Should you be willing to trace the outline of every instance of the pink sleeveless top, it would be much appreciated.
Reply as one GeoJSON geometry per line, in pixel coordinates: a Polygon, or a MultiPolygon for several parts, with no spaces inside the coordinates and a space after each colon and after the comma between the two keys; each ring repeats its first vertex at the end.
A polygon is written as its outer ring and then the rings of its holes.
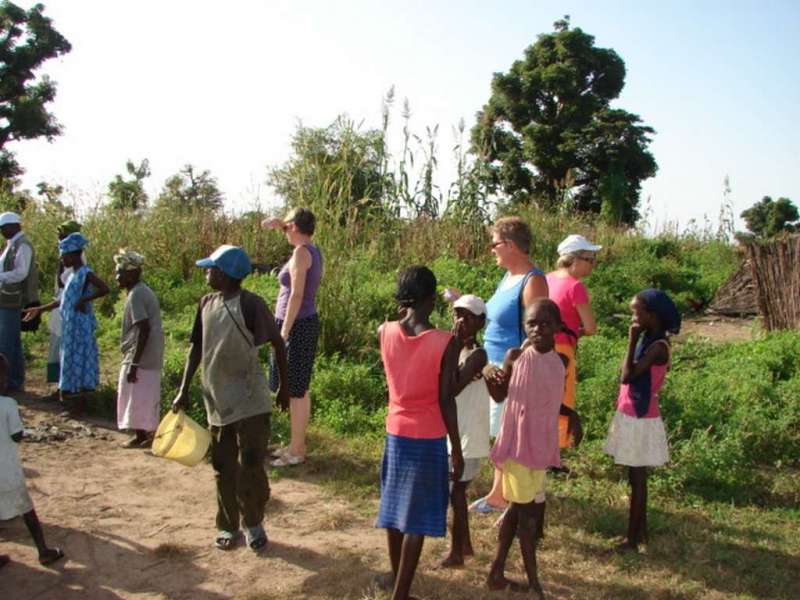
{"type": "Polygon", "coordinates": [[[447,432],[439,404],[439,380],[444,352],[452,337],[451,333],[433,328],[416,336],[406,336],[398,321],[383,323],[380,335],[381,356],[387,380],[389,395],[389,406],[386,422],[387,433],[403,437],[432,439],[446,436],[447,432]]]}
{"type": "Polygon", "coordinates": [[[529,346],[514,363],[499,434],[491,453],[491,460],[501,468],[506,460],[511,459],[531,469],[545,469],[551,466],[560,466],[558,418],[564,392],[566,371],[561,358],[554,350],[542,355],[529,346]]]}
{"type": "MultiPolygon", "coordinates": [[[[656,418],[660,417],[660,411],[658,399],[658,394],[664,383],[667,372],[670,366],[671,358],[668,358],[668,362],[663,365],[653,365],[650,367],[651,385],[651,397],[648,412],[642,418],[656,418]]],[[[635,409],[633,401],[629,389],[629,384],[621,384],[617,402],[617,411],[634,418],[638,418],[635,409]]],[[[668,356],[671,357],[671,352],[669,344],[665,340],[660,340],[654,343],[665,343],[667,347],[668,356]]]]}

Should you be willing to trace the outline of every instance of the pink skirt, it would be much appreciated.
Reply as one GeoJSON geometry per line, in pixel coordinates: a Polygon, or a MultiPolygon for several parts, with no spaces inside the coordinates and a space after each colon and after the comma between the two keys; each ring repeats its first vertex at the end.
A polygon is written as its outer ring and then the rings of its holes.
{"type": "Polygon", "coordinates": [[[117,421],[119,429],[151,431],[155,431],[158,427],[160,414],[161,376],[160,370],[152,370],[138,369],[136,383],[129,383],[127,379],[128,365],[123,365],[120,371],[118,386],[117,409],[117,421]]]}

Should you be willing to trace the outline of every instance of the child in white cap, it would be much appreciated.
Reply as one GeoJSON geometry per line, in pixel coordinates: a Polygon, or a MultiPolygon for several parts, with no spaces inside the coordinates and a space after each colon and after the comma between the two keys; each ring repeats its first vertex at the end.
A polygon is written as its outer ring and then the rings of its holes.
{"type": "Polygon", "coordinates": [[[487,390],[481,373],[487,362],[487,353],[477,342],[477,334],[484,327],[486,319],[486,307],[483,299],[471,294],[461,295],[453,304],[454,312],[453,333],[461,345],[457,378],[455,388],[458,424],[464,464],[463,474],[460,480],[452,483],[450,501],[453,511],[452,541],[449,555],[440,563],[444,567],[456,567],[464,564],[464,557],[474,554],[470,539],[466,493],[469,484],[479,471],[481,460],[489,455],[489,414],[486,408],[487,390]]]}

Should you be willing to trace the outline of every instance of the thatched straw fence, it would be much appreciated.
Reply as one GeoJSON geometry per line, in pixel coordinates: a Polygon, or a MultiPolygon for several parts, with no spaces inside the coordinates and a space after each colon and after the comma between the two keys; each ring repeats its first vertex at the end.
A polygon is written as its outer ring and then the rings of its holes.
{"type": "Polygon", "coordinates": [[[767,330],[782,329],[800,329],[800,236],[794,236],[784,240],[776,241],[766,244],[753,243],[746,245],[757,290],[757,300],[763,323],[767,330]]]}

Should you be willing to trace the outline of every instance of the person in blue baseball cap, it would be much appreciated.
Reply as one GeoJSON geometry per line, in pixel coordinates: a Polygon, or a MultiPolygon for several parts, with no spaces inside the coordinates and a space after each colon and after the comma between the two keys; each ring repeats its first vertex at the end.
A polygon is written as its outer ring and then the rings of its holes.
{"type": "Polygon", "coordinates": [[[99,358],[95,333],[97,324],[91,302],[109,293],[109,286],[84,263],[83,250],[90,243],[80,232],[74,232],[59,240],[59,250],[64,268],[72,270],[61,297],[55,299],[48,304],[23,310],[25,321],[32,320],[42,312],[59,308],[61,319],[59,390],[60,398],[72,416],[78,416],[85,410],[86,394],[96,389],[99,382],[99,358]]]}
{"type": "Polygon", "coordinates": [[[218,508],[216,519],[217,533],[213,544],[222,551],[235,548],[241,525],[248,546],[255,552],[263,551],[269,542],[263,524],[265,506],[269,496],[269,485],[264,466],[270,432],[272,404],[266,374],[260,362],[258,348],[268,342],[273,345],[281,383],[277,393],[279,403],[288,403],[286,348],[273,316],[262,297],[241,288],[242,281],[251,271],[251,260],[242,248],[224,244],[195,264],[206,270],[206,282],[215,291],[200,299],[191,336],[191,345],[179,391],[173,403],[173,411],[190,407],[190,383],[197,369],[202,365],[202,393],[212,438],[211,457],[216,476],[218,508]]]}

